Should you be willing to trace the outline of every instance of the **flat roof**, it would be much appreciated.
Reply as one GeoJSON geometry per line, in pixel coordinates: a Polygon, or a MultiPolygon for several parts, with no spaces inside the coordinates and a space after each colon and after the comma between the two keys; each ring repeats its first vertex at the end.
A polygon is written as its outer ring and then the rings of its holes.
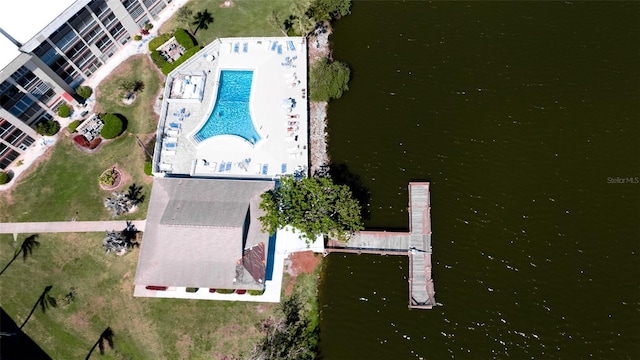
{"type": "Polygon", "coordinates": [[[274,37],[270,38],[223,38],[215,40],[171,73],[167,78],[157,135],[155,169],[169,174],[221,178],[272,178],[283,175],[290,175],[300,171],[307,171],[309,162],[309,135],[307,75],[307,41],[301,37],[274,37]],[[225,134],[213,136],[199,142],[193,137],[209,118],[216,102],[221,72],[226,70],[249,70],[253,72],[249,103],[249,110],[253,127],[260,138],[253,144],[239,136],[225,134]],[[185,97],[175,95],[177,89],[202,93],[201,102],[198,96],[185,97]],[[189,78],[199,79],[195,85],[189,78]]]}
{"type": "MultiPolygon", "coordinates": [[[[22,44],[26,43],[46,27],[53,22],[75,2],[84,3],[89,2],[85,0],[22,0],[20,1],[11,1],[3,4],[0,14],[0,27],[22,44]]],[[[0,35],[0,47],[3,51],[0,55],[0,69],[2,69],[12,61],[13,61],[18,54],[18,49],[2,35],[0,35]]]]}

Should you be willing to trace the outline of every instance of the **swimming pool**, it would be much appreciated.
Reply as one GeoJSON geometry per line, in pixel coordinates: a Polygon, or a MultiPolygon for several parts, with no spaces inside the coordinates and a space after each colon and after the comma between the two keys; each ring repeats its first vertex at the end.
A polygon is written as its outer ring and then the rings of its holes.
{"type": "Polygon", "coordinates": [[[253,145],[255,145],[261,138],[254,127],[249,110],[249,104],[253,75],[253,71],[245,70],[222,70],[220,73],[220,80],[215,104],[208,118],[202,127],[193,135],[193,139],[198,143],[215,136],[222,135],[233,135],[241,137],[253,145]]]}

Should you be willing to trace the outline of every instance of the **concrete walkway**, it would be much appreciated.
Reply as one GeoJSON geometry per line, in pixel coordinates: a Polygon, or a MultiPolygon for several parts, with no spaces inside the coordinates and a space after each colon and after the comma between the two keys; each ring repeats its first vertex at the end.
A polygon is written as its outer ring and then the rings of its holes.
{"type": "MultiPolygon", "coordinates": [[[[126,220],[119,220],[117,221],[74,221],[52,222],[30,222],[8,223],[0,223],[0,234],[17,234],[40,233],[63,233],[86,232],[99,232],[115,230],[119,231],[126,227],[126,220]]],[[[138,231],[144,231],[146,224],[146,220],[134,220],[133,223],[138,231]]]]}

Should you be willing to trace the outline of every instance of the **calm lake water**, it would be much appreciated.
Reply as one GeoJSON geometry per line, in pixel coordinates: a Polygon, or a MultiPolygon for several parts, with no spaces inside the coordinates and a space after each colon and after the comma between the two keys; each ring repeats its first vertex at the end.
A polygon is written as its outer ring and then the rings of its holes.
{"type": "Polygon", "coordinates": [[[337,22],[332,40],[335,58],[351,65],[353,75],[348,94],[330,104],[329,116],[330,153],[333,163],[342,165],[370,191],[368,228],[407,229],[407,182],[414,180],[431,180],[434,276],[437,301],[443,305],[430,310],[408,310],[407,257],[332,254],[327,259],[320,288],[321,310],[321,357],[325,359],[511,358],[640,358],[640,183],[640,2],[427,2],[355,1],[350,15],[337,22]]]}

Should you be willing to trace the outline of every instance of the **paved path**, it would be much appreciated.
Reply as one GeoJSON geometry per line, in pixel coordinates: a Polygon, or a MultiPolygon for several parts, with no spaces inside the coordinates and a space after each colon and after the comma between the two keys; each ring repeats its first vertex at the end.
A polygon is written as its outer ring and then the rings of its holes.
{"type": "MultiPolygon", "coordinates": [[[[100,232],[109,230],[123,230],[126,226],[126,220],[119,220],[117,221],[80,221],[46,222],[30,222],[8,223],[0,223],[0,234],[16,234],[39,233],[59,233],[82,232],[100,232]]],[[[138,231],[144,231],[147,220],[134,220],[133,223],[138,231]]]]}

